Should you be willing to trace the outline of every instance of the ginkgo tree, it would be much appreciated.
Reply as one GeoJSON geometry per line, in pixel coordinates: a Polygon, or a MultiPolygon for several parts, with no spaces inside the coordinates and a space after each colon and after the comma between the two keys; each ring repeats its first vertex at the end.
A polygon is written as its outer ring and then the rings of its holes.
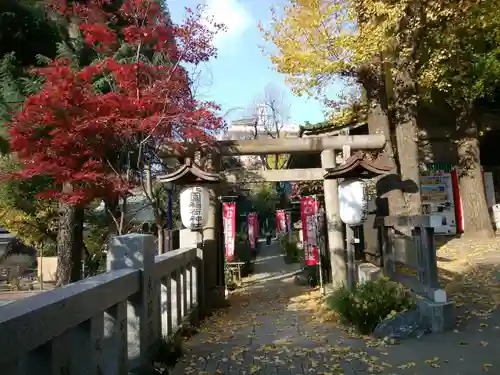
{"type": "MultiPolygon", "coordinates": [[[[458,167],[461,193],[467,218],[465,224],[467,232],[492,235],[480,169],[476,101],[488,97],[498,84],[498,39],[499,1],[439,0],[404,0],[396,2],[385,0],[292,0],[279,12],[274,12],[272,27],[265,31],[265,37],[276,45],[277,51],[271,58],[278,71],[285,73],[297,92],[313,94],[326,87],[338,76],[355,77],[366,88],[369,110],[368,117],[369,127],[376,116],[389,142],[395,134],[401,176],[418,182],[417,121],[420,108],[424,105],[432,106],[449,115],[455,120],[449,127],[452,138],[458,143],[458,167]]],[[[414,201],[410,213],[417,211],[417,194],[413,194],[414,201]]],[[[386,150],[391,152],[390,142],[386,150]]]]}
{"type": "MultiPolygon", "coordinates": [[[[388,48],[387,38],[383,37],[386,31],[377,29],[378,24],[370,21],[375,15],[381,2],[356,0],[349,1],[325,0],[306,1],[294,0],[281,11],[274,10],[271,29],[263,29],[265,37],[277,47],[270,57],[278,71],[285,74],[289,83],[297,94],[320,95],[337,77],[346,77],[364,85],[366,96],[370,131],[383,133],[388,141],[384,150],[388,160],[403,179],[411,181],[413,185],[419,184],[417,144],[409,142],[399,149],[405,152],[394,156],[391,133],[402,132],[401,141],[414,139],[416,135],[416,114],[406,111],[405,116],[393,117],[394,121],[391,126],[387,102],[388,90],[382,78],[383,66],[380,53],[388,48]]],[[[402,185],[399,179],[385,179],[392,183],[387,189],[392,214],[410,213],[415,214],[420,211],[420,196],[412,191],[407,192],[404,200],[402,193],[402,185]]]]}
{"type": "Polygon", "coordinates": [[[441,110],[451,114],[455,121],[451,124],[449,131],[452,139],[456,142],[458,157],[457,169],[464,213],[464,223],[466,233],[492,237],[493,232],[484,190],[484,184],[481,168],[480,147],[481,115],[484,110],[479,106],[479,102],[495,100],[494,95],[500,85],[500,1],[456,1],[432,2],[427,5],[421,45],[419,74],[418,79],[421,86],[421,96],[428,102],[439,105],[441,110]]]}
{"type": "Polygon", "coordinates": [[[160,145],[176,148],[181,147],[186,139],[203,142],[210,142],[223,121],[217,115],[218,108],[214,103],[196,101],[189,88],[190,80],[183,63],[196,64],[214,57],[216,52],[211,42],[216,30],[202,20],[202,9],[186,10],[186,18],[183,24],[174,25],[155,0],[124,0],[117,9],[116,2],[108,0],[92,0],[70,4],[63,0],[52,0],[47,3],[52,14],[70,21],[69,28],[74,44],[81,44],[88,56],[94,56],[88,66],[66,55],[50,61],[46,67],[35,69],[33,73],[44,80],[42,89],[28,98],[9,124],[11,149],[15,152],[23,168],[11,177],[23,179],[45,176],[51,178],[56,189],[49,189],[39,194],[40,198],[58,199],[61,216],[58,229],[58,283],[63,284],[80,279],[83,227],[82,208],[94,199],[114,199],[127,196],[133,188],[145,184],[142,169],[154,163],[153,149],[160,145]],[[134,173],[130,173],[131,164],[137,167],[134,173]],[[131,156],[125,162],[122,158],[123,154],[131,156]]]}

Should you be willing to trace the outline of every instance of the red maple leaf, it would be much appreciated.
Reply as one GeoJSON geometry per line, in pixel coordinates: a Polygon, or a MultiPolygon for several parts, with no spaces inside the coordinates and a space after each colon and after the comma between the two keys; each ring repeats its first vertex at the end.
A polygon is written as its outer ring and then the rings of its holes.
{"type": "Polygon", "coordinates": [[[98,63],[81,68],[73,61],[59,58],[46,67],[34,70],[35,74],[44,78],[42,91],[28,97],[21,110],[16,113],[8,125],[11,136],[11,147],[22,163],[22,170],[11,177],[27,179],[37,175],[51,176],[56,186],[71,183],[72,193],[63,193],[59,191],[45,191],[40,196],[60,199],[75,204],[85,203],[93,199],[125,195],[138,181],[134,179],[124,179],[124,170],[117,170],[109,156],[122,149],[137,152],[138,145],[146,140],[153,144],[163,143],[175,147],[187,139],[202,142],[210,142],[224,121],[217,115],[218,106],[211,102],[200,102],[192,96],[187,72],[183,67],[184,63],[197,64],[215,56],[216,51],[211,42],[215,32],[201,21],[201,10],[187,10],[187,20],[181,25],[174,25],[152,0],[125,0],[118,12],[110,13],[107,9],[108,0],[90,0],[72,5],[64,0],[49,0],[51,9],[77,24],[84,42],[95,51],[98,63]],[[162,63],[153,64],[143,59],[115,59],[116,53],[123,43],[131,45],[139,56],[147,56],[141,51],[154,51],[163,57],[162,63]],[[99,90],[94,83],[103,79],[109,82],[109,90],[99,90]],[[117,17],[126,23],[117,25],[117,17]]]}

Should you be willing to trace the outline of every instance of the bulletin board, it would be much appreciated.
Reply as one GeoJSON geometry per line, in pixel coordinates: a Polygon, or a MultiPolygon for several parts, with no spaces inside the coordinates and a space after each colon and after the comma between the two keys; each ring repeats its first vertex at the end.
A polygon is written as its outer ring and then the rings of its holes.
{"type": "Polygon", "coordinates": [[[442,217],[441,225],[434,228],[436,234],[446,234],[453,235],[457,233],[457,228],[455,206],[453,191],[453,181],[450,173],[436,173],[420,177],[421,186],[422,212],[425,215],[436,215],[442,217]]]}

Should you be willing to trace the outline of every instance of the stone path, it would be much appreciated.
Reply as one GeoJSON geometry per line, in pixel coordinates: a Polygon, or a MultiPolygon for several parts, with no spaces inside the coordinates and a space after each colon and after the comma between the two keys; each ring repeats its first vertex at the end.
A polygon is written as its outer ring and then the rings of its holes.
{"type": "Polygon", "coordinates": [[[325,322],[317,318],[313,311],[318,304],[318,292],[293,284],[293,278],[298,269],[298,265],[285,265],[276,243],[269,247],[263,247],[255,265],[255,274],[246,280],[245,286],[230,296],[231,307],[205,320],[200,333],[185,342],[185,355],[173,371],[174,375],[187,374],[276,374],[398,374],[421,375],[434,374],[461,375],[477,375],[485,372],[500,373],[500,317],[491,311],[469,308],[461,311],[464,323],[454,331],[444,334],[429,335],[392,345],[366,337],[356,336],[343,329],[335,322],[325,322]]]}

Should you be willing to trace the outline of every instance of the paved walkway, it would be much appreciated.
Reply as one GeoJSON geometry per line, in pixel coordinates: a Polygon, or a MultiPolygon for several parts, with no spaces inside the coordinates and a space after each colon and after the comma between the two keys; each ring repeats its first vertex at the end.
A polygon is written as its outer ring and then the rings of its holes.
{"type": "Polygon", "coordinates": [[[337,322],[319,319],[318,311],[321,307],[319,292],[293,284],[293,277],[299,265],[285,265],[277,244],[263,248],[255,266],[255,274],[246,280],[245,287],[234,292],[230,297],[231,307],[206,320],[198,334],[185,343],[186,354],[173,371],[174,375],[187,374],[276,374],[397,374],[422,375],[433,374],[462,375],[476,375],[485,372],[500,374],[500,319],[494,312],[476,310],[471,308],[461,311],[466,323],[449,333],[429,335],[392,345],[366,337],[359,337],[341,328],[337,322]]]}

